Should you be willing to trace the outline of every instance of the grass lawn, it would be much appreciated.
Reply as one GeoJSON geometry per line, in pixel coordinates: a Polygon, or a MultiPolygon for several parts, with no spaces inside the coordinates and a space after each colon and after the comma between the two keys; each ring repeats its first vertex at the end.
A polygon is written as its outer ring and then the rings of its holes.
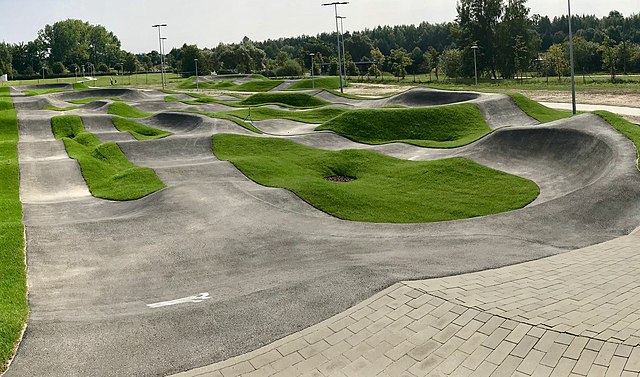
{"type": "Polygon", "coordinates": [[[143,118],[151,116],[152,114],[139,110],[125,103],[116,102],[109,105],[108,113],[122,117],[129,118],[143,118]]]}
{"type": "Polygon", "coordinates": [[[276,80],[272,80],[259,75],[255,75],[256,80],[247,82],[240,84],[236,84],[231,80],[224,80],[213,82],[201,82],[196,86],[195,77],[191,77],[179,85],[178,88],[183,89],[196,89],[196,87],[202,89],[213,89],[235,91],[258,92],[263,92],[271,90],[280,85],[284,81],[276,80]]]}
{"type": "Polygon", "coordinates": [[[153,128],[134,121],[133,120],[117,117],[112,119],[115,128],[122,132],[129,132],[132,136],[138,140],[150,140],[163,138],[171,135],[174,133],[153,128]]]}
{"type": "Polygon", "coordinates": [[[0,184],[0,331],[0,373],[4,370],[8,361],[13,354],[28,315],[26,277],[24,233],[24,227],[22,221],[22,208],[19,193],[19,174],[17,145],[18,141],[18,131],[17,116],[9,92],[9,88],[0,88],[0,177],[2,184],[0,184]]]}
{"type": "Polygon", "coordinates": [[[218,158],[231,162],[251,179],[262,185],[288,189],[312,205],[332,215],[345,220],[372,222],[411,223],[445,221],[492,214],[522,208],[534,200],[540,192],[537,185],[529,180],[485,167],[463,158],[456,158],[433,161],[406,161],[363,150],[325,151],[304,146],[282,139],[253,137],[223,134],[213,136],[213,151],[218,158]],[[340,183],[329,181],[324,178],[335,175],[355,178],[352,182],[340,183]]]}
{"type": "MultiPolygon", "coordinates": [[[[614,128],[621,133],[626,137],[633,142],[637,151],[638,155],[640,155],[640,126],[632,123],[626,120],[620,116],[607,111],[594,111],[593,113],[599,116],[610,124],[614,128]]],[[[638,162],[639,169],[640,167],[640,159],[638,162]]]]}
{"type": "Polygon", "coordinates": [[[251,120],[256,121],[275,119],[285,119],[307,123],[324,123],[348,111],[340,108],[331,108],[327,107],[308,110],[290,111],[261,107],[256,108],[235,110],[222,112],[225,114],[231,115],[243,119],[248,119],[250,112],[251,120]]]}
{"type": "Polygon", "coordinates": [[[532,118],[537,120],[542,123],[545,123],[570,117],[573,116],[571,112],[564,111],[560,110],[552,109],[532,100],[521,94],[515,93],[508,93],[508,94],[518,106],[524,112],[532,118]]]}
{"type": "Polygon", "coordinates": [[[62,107],[50,106],[46,106],[42,109],[44,110],[61,111],[67,111],[77,109],[80,107],[76,106],[62,107]]]}
{"type": "Polygon", "coordinates": [[[316,130],[330,130],[358,142],[370,144],[381,144],[393,142],[403,142],[424,147],[443,148],[450,148],[468,144],[488,134],[491,130],[476,104],[460,104],[454,105],[425,108],[403,109],[364,109],[347,112],[319,126],[316,130]]]}
{"type": "MultiPolygon", "coordinates": [[[[82,88],[95,87],[130,87],[152,85],[159,85],[161,82],[161,73],[138,73],[140,74],[124,75],[125,76],[115,74],[111,75],[98,76],[96,80],[89,80],[79,76],[77,82],[75,77],[56,78],[21,80],[17,80],[9,81],[8,86],[15,86],[65,83],[74,84],[74,89],[78,90],[82,88]],[[117,81],[117,84],[112,86],[110,82],[110,77],[117,81]]],[[[172,86],[183,82],[184,80],[180,74],[166,73],[165,75],[168,83],[172,86]]]]}
{"type": "Polygon", "coordinates": [[[256,106],[272,104],[277,105],[281,105],[286,107],[303,108],[310,108],[324,106],[330,103],[305,93],[257,93],[239,102],[237,103],[241,105],[256,106]]]}
{"type": "MultiPolygon", "coordinates": [[[[315,89],[328,89],[332,90],[340,88],[340,81],[339,77],[335,76],[330,76],[326,77],[318,77],[313,80],[311,79],[304,79],[296,82],[286,90],[306,90],[314,88],[314,80],[315,82],[315,89]]],[[[346,87],[346,83],[342,83],[346,87]]]]}
{"type": "Polygon", "coordinates": [[[103,143],[94,135],[85,131],[80,117],[71,115],[53,117],[51,121],[53,133],[57,139],[63,139],[69,157],[77,160],[81,167],[82,173],[91,192],[95,197],[112,200],[134,200],[144,197],[165,187],[152,169],[136,166],[131,163],[115,143],[103,143]]]}

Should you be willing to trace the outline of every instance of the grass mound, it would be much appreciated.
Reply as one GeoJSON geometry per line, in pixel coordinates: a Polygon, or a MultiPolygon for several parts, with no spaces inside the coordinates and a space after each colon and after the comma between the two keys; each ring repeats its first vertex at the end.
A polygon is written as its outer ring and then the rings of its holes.
{"type": "Polygon", "coordinates": [[[214,82],[201,82],[196,85],[195,81],[195,77],[191,77],[179,85],[178,88],[185,89],[194,89],[198,88],[203,89],[236,91],[253,92],[262,92],[271,90],[280,85],[283,81],[275,80],[271,80],[263,76],[259,76],[255,75],[256,80],[251,81],[240,84],[236,84],[231,80],[225,80],[214,82]]]}
{"type": "Polygon", "coordinates": [[[263,134],[263,132],[255,127],[251,124],[244,121],[237,117],[226,114],[223,112],[209,112],[189,111],[185,111],[185,112],[203,115],[212,118],[217,119],[221,119],[230,121],[241,127],[258,134],[263,134]]]}
{"type": "MultiPolygon", "coordinates": [[[[315,80],[315,89],[325,89],[332,90],[340,88],[340,81],[339,77],[330,77],[321,77],[313,79],[304,79],[296,82],[286,90],[306,90],[314,88],[314,82],[315,80]]],[[[346,82],[342,84],[346,86],[346,82]]]]}
{"type": "Polygon", "coordinates": [[[103,143],[94,135],[85,131],[80,117],[71,115],[53,117],[51,120],[52,128],[55,138],[63,140],[68,154],[72,158],[77,160],[81,167],[82,173],[93,196],[100,198],[112,200],[135,200],[148,195],[165,187],[152,169],[139,167],[131,163],[115,143],[103,143]]]}
{"type": "Polygon", "coordinates": [[[129,118],[144,118],[152,115],[152,114],[139,110],[125,103],[119,102],[115,102],[110,105],[108,111],[109,114],[117,115],[122,117],[129,118]]]}
{"type": "Polygon", "coordinates": [[[545,123],[562,119],[573,116],[570,112],[562,111],[549,108],[518,93],[509,93],[509,95],[522,111],[532,118],[542,123],[545,123]]]}
{"type": "Polygon", "coordinates": [[[138,140],[147,140],[158,139],[166,137],[171,135],[174,133],[153,128],[134,121],[133,120],[117,117],[112,119],[113,124],[119,131],[124,132],[129,132],[132,136],[138,140]]]}
{"type": "Polygon", "coordinates": [[[405,109],[364,109],[347,112],[321,125],[315,130],[331,130],[355,141],[370,144],[382,144],[392,142],[403,142],[425,147],[446,148],[456,147],[470,143],[488,134],[491,130],[476,104],[461,104],[455,105],[425,108],[405,109]]]}
{"type": "Polygon", "coordinates": [[[46,106],[42,109],[44,110],[61,111],[68,111],[80,108],[77,106],[60,107],[54,106],[46,106]]]}
{"type": "Polygon", "coordinates": [[[283,139],[263,138],[224,134],[213,136],[213,151],[219,159],[230,161],[251,179],[263,185],[288,189],[312,205],[338,218],[355,221],[405,223],[445,221],[485,215],[522,208],[537,197],[539,190],[536,184],[528,180],[491,169],[462,158],[457,158],[434,161],[406,161],[363,150],[324,151],[300,145],[283,139]],[[327,177],[348,177],[355,180],[348,182],[332,182],[327,177]]]}
{"type": "Polygon", "coordinates": [[[0,88],[0,179],[2,183],[0,187],[0,334],[0,374],[5,368],[8,360],[12,357],[28,314],[24,245],[24,227],[22,221],[22,208],[19,195],[19,179],[18,156],[18,130],[17,115],[10,96],[9,88],[0,88]]]}
{"type": "Polygon", "coordinates": [[[245,109],[226,111],[223,113],[237,117],[241,119],[248,119],[250,113],[252,121],[257,121],[275,119],[285,119],[307,123],[324,123],[348,111],[343,109],[335,108],[321,108],[309,110],[295,111],[281,110],[261,107],[259,108],[245,109]]]}
{"type": "Polygon", "coordinates": [[[92,102],[102,100],[109,99],[115,101],[119,101],[123,102],[124,100],[121,99],[116,97],[105,98],[95,97],[89,97],[91,98],[77,99],[67,100],[66,102],[79,105],[88,104],[92,102]]]}
{"type": "MultiPolygon", "coordinates": [[[[632,123],[626,120],[620,116],[607,111],[594,111],[593,113],[599,116],[606,121],[615,129],[626,137],[633,142],[639,156],[640,156],[640,126],[632,123]]],[[[640,159],[638,162],[638,166],[640,169],[640,159]]]]}
{"type": "Polygon", "coordinates": [[[244,105],[255,106],[271,104],[300,108],[308,108],[324,106],[330,103],[305,93],[257,93],[239,102],[239,104],[244,105]]]}

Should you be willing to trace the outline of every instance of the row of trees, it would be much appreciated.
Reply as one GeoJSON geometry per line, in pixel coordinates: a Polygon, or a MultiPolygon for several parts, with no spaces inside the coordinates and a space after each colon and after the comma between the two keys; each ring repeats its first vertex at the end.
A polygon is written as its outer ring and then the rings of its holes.
{"type": "MultiPolygon", "coordinates": [[[[531,16],[526,0],[456,0],[457,18],[451,23],[380,27],[345,34],[344,41],[347,74],[354,75],[362,73],[362,67],[368,68],[369,76],[378,76],[384,72],[392,72],[400,78],[408,74],[429,73],[438,78],[441,72],[451,77],[472,76],[474,72],[473,46],[477,46],[477,62],[480,73],[488,76],[510,78],[535,69],[545,73],[561,75],[566,72],[568,17],[531,16]],[[359,68],[357,62],[372,62],[376,64],[361,64],[359,68]]],[[[45,26],[34,41],[16,44],[0,43],[0,73],[31,75],[42,70],[57,73],[80,71],[89,64],[98,72],[107,72],[114,69],[129,71],[159,69],[161,55],[156,51],[136,55],[123,51],[118,37],[101,26],[94,26],[79,20],[67,20],[45,26]]],[[[169,68],[178,72],[195,73],[195,58],[201,72],[258,72],[268,75],[292,76],[301,74],[303,68],[334,74],[338,72],[335,33],[324,33],[317,35],[255,42],[246,37],[239,43],[219,45],[215,47],[201,49],[194,45],[186,45],[171,50],[165,58],[169,68]]],[[[625,16],[614,10],[608,16],[600,18],[588,15],[574,17],[577,71],[587,74],[607,69],[614,79],[617,72],[640,71],[640,15],[625,16]]]]}

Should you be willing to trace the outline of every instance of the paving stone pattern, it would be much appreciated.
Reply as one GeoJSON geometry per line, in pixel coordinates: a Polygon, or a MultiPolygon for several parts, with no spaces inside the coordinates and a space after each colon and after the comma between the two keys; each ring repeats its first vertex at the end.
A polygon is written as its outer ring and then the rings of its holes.
{"type": "Polygon", "coordinates": [[[583,249],[518,265],[445,278],[398,283],[352,308],[325,321],[254,351],[222,362],[176,375],[182,377],[194,376],[219,377],[246,376],[592,376],[640,376],[640,231],[630,235],[583,249]]]}

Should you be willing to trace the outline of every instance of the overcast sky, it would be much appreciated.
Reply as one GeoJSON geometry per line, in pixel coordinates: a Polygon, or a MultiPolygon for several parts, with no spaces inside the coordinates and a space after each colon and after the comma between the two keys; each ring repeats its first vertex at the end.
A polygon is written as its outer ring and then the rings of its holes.
{"type": "MultiPolygon", "coordinates": [[[[123,49],[138,53],[157,49],[157,30],[150,27],[156,23],[167,23],[168,27],[162,31],[167,38],[166,48],[179,47],[184,43],[195,44],[202,48],[215,46],[221,42],[239,42],[245,35],[256,41],[272,38],[315,34],[334,31],[335,27],[333,7],[320,7],[323,1],[295,0],[181,0],[0,0],[0,41],[12,43],[33,40],[44,25],[70,18],[82,19],[92,24],[101,24],[120,38],[123,49]]],[[[340,8],[339,13],[346,17],[345,30],[360,30],[381,25],[415,24],[425,21],[432,23],[454,21],[456,0],[350,0],[350,4],[340,8]]],[[[595,14],[602,17],[615,9],[626,15],[640,12],[640,0],[572,0],[572,10],[574,14],[595,14]]],[[[531,9],[531,14],[540,14],[552,17],[566,11],[567,3],[563,0],[529,0],[528,5],[531,9]]]]}

